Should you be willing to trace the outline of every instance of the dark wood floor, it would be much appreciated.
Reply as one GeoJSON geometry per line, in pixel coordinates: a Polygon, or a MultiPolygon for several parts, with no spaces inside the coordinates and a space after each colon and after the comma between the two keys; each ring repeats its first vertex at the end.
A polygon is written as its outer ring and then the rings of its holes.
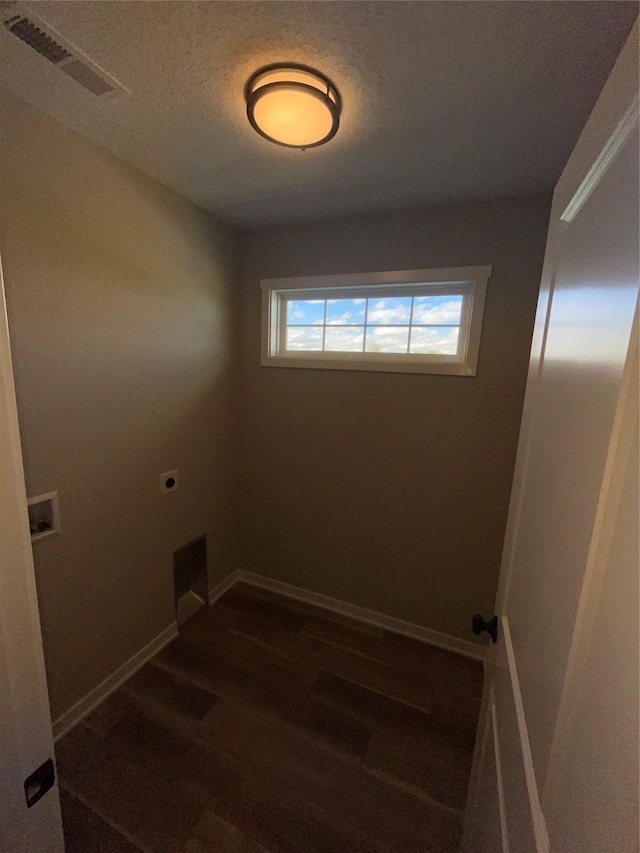
{"type": "Polygon", "coordinates": [[[232,853],[357,853],[361,851],[457,851],[481,695],[482,669],[478,662],[269,593],[239,585],[191,620],[176,639],[58,744],[57,755],[67,853],[232,853]]]}

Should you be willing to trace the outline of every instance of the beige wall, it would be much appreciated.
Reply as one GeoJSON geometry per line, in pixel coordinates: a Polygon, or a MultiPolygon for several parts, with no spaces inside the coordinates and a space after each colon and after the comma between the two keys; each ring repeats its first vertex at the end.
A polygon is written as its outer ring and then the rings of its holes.
{"type": "Polygon", "coordinates": [[[242,528],[240,562],[244,568],[469,640],[472,613],[492,613],[515,455],[532,327],[551,199],[537,198],[381,214],[316,224],[271,228],[246,234],[242,237],[241,472],[242,528]],[[270,368],[260,368],[260,278],[492,264],[477,377],[457,377],[270,368]]]}
{"type": "Polygon", "coordinates": [[[35,545],[34,552],[53,717],[64,711],[173,621],[172,551],[207,531],[211,584],[233,567],[230,555],[233,514],[230,496],[233,365],[231,357],[232,315],[230,301],[236,261],[236,235],[202,211],[39,112],[7,96],[1,96],[0,247],[4,267],[28,495],[59,489],[63,533],[35,545]],[[159,474],[174,467],[180,470],[180,491],[170,496],[160,497],[159,474]]]}
{"type": "Polygon", "coordinates": [[[207,531],[211,585],[238,566],[465,638],[471,613],[492,611],[549,205],[546,198],[394,213],[259,231],[242,235],[242,277],[237,281],[238,236],[196,207],[27,105],[1,95],[0,244],[5,273],[28,494],[59,490],[63,533],[36,544],[34,551],[52,710],[56,718],[173,621],[172,550],[207,531]],[[477,378],[259,368],[260,278],[492,263],[477,378]],[[180,469],[180,492],[160,497],[159,473],[180,469]]]}

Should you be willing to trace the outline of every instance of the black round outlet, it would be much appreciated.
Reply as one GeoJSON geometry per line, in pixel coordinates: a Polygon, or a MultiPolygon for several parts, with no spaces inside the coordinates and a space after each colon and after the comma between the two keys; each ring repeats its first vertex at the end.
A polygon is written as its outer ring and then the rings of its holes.
{"type": "Polygon", "coordinates": [[[165,482],[166,489],[167,488],[172,488],[175,484],[175,478],[171,477],[169,477],[165,482]]]}

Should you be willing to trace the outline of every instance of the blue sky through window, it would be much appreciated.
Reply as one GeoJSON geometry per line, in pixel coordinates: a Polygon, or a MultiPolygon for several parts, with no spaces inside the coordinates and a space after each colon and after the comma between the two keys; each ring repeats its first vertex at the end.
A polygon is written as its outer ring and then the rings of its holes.
{"type": "Polygon", "coordinates": [[[456,355],[463,300],[461,293],[440,295],[402,296],[384,296],[373,298],[291,299],[286,302],[286,350],[302,352],[346,352],[389,353],[419,355],[456,355]]]}
{"type": "Polygon", "coordinates": [[[365,316],[365,308],[366,300],[364,299],[331,299],[327,300],[327,308],[326,321],[328,325],[363,325],[365,316]]]}
{"type": "Polygon", "coordinates": [[[324,322],[324,300],[292,300],[287,302],[287,325],[322,325],[324,322]]]}

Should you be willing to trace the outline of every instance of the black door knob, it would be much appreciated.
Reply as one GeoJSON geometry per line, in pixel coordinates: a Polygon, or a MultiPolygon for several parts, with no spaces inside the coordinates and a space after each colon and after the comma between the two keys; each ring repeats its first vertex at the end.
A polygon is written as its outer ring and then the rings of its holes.
{"type": "Polygon", "coordinates": [[[498,632],[498,619],[495,614],[489,621],[485,621],[480,614],[475,614],[472,619],[472,630],[475,635],[478,635],[485,630],[490,636],[493,642],[496,644],[498,632]]]}

